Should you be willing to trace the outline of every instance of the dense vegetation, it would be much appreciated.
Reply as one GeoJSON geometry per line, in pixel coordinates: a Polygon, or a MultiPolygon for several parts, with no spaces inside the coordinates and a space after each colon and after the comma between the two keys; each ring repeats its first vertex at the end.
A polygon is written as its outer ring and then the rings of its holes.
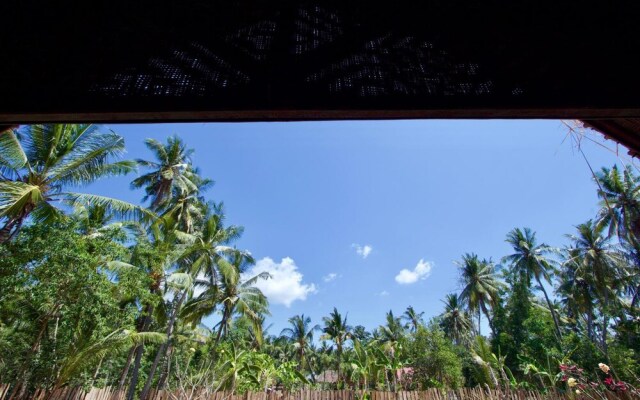
{"type": "Polygon", "coordinates": [[[269,275],[248,276],[247,272],[254,261],[250,252],[233,247],[243,228],[226,224],[222,204],[209,201],[204,194],[214,184],[191,165],[191,152],[178,137],[163,143],[146,140],[154,160],[121,161],[125,142],[116,134],[85,125],[38,125],[0,134],[0,378],[19,396],[37,388],[71,385],[129,387],[129,398],[146,396],[150,388],[204,386],[237,391],[310,387],[390,390],[474,386],[531,388],[541,390],[628,390],[640,377],[640,180],[629,167],[604,169],[595,174],[595,189],[602,200],[600,213],[568,234],[568,246],[560,249],[542,243],[529,228],[515,228],[505,236],[513,251],[495,262],[469,252],[459,258],[460,292],[445,296],[442,313],[427,320],[412,306],[399,316],[388,311],[385,325],[372,329],[353,325],[336,309],[320,321],[296,314],[279,336],[264,334],[269,302],[254,284],[269,275]],[[113,199],[68,191],[107,176],[128,174],[138,168],[142,174],[131,182],[132,189],[144,189],[143,208],[113,199]],[[216,324],[210,329],[201,322],[213,314],[216,324]]]}

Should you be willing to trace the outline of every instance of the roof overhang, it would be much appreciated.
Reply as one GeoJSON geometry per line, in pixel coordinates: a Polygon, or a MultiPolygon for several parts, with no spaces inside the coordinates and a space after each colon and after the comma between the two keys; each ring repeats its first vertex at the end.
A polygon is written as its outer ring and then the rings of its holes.
{"type": "Polygon", "coordinates": [[[343,119],[462,118],[549,118],[580,119],[636,151],[640,151],[640,58],[636,56],[640,45],[640,2],[562,2],[546,0],[498,1],[427,0],[423,1],[329,0],[239,0],[131,1],[119,0],[63,3],[28,0],[0,3],[4,34],[0,44],[3,60],[0,66],[0,124],[64,121],[125,122],[192,121],[273,121],[343,119]]]}

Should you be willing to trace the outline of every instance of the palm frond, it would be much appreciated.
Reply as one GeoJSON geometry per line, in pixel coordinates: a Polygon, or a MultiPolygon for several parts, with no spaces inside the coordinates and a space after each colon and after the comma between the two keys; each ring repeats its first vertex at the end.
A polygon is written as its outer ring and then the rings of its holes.
{"type": "Polygon", "coordinates": [[[103,207],[117,218],[138,220],[147,222],[155,220],[157,217],[153,212],[145,208],[123,201],[103,196],[97,195],[68,192],[62,194],[66,202],[71,206],[86,205],[95,205],[103,207]]]}
{"type": "Polygon", "coordinates": [[[185,290],[191,288],[193,285],[193,279],[191,275],[187,273],[176,272],[171,274],[167,279],[167,286],[175,290],[185,290]]]}
{"type": "Polygon", "coordinates": [[[27,157],[14,130],[8,130],[6,131],[0,132],[0,166],[1,166],[16,170],[25,166],[28,161],[27,157]]]}
{"type": "Polygon", "coordinates": [[[19,181],[0,181],[0,218],[7,217],[17,216],[24,212],[26,206],[29,204],[35,205],[44,200],[42,193],[38,186],[32,185],[19,181]]]}

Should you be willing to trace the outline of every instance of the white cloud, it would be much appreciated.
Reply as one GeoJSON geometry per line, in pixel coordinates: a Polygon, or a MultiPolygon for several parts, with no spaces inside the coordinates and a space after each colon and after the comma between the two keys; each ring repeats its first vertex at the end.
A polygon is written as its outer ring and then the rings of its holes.
{"type": "Polygon", "coordinates": [[[371,245],[367,244],[363,246],[360,245],[356,243],[353,243],[351,247],[355,249],[357,254],[363,258],[364,259],[366,259],[372,251],[373,249],[371,245]]]}
{"type": "Polygon", "coordinates": [[[400,284],[411,284],[416,282],[419,280],[423,280],[427,279],[430,275],[433,265],[431,262],[421,259],[414,268],[413,270],[406,269],[402,269],[395,277],[396,282],[400,284]]]}
{"type": "Polygon", "coordinates": [[[299,272],[294,260],[288,257],[283,258],[278,264],[268,256],[257,261],[255,265],[246,274],[246,276],[253,276],[262,272],[268,272],[272,278],[265,280],[259,280],[256,285],[266,296],[271,304],[282,304],[289,308],[295,300],[305,300],[309,294],[314,294],[317,290],[313,283],[309,284],[303,283],[303,274],[299,272]]]}
{"type": "Polygon", "coordinates": [[[386,297],[384,296],[389,296],[390,293],[388,291],[384,290],[378,294],[380,295],[378,296],[386,297]]]}
{"type": "Polygon", "coordinates": [[[334,280],[338,277],[338,274],[336,273],[329,273],[329,274],[323,277],[324,282],[330,282],[334,280]]]}

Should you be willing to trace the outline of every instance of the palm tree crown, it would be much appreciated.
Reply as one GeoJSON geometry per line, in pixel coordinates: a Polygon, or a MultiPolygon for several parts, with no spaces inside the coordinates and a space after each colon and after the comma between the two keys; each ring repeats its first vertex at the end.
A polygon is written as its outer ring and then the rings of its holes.
{"type": "Polygon", "coordinates": [[[425,313],[423,312],[418,313],[412,306],[408,306],[401,318],[407,321],[408,324],[410,325],[413,332],[417,332],[418,328],[422,323],[422,317],[425,313]]]}
{"type": "Polygon", "coordinates": [[[293,342],[296,347],[299,361],[299,366],[301,369],[305,361],[305,357],[306,351],[313,341],[313,337],[314,331],[320,330],[320,325],[311,325],[311,318],[303,314],[291,317],[288,321],[291,326],[282,330],[281,335],[293,342]]]}
{"type": "Polygon", "coordinates": [[[554,261],[545,256],[553,252],[552,248],[544,244],[537,244],[535,232],[528,228],[521,229],[517,228],[509,232],[506,240],[513,248],[514,253],[505,257],[504,261],[511,263],[513,271],[529,285],[531,278],[535,279],[539,288],[543,293],[548,307],[554,322],[557,338],[561,339],[560,323],[557,314],[543,283],[542,278],[547,284],[551,284],[551,277],[555,270],[554,265],[554,261]]]}
{"type": "Polygon", "coordinates": [[[65,191],[67,187],[79,187],[87,185],[103,177],[127,174],[135,169],[135,163],[128,161],[113,161],[123,155],[125,150],[123,138],[115,133],[99,131],[97,126],[86,124],[49,124],[45,125],[31,125],[19,131],[10,130],[0,133],[0,219],[5,222],[0,234],[0,243],[7,240],[17,232],[29,215],[39,222],[50,221],[60,216],[60,211],[54,206],[55,202],[63,202],[72,206],[94,204],[104,206],[108,212],[124,217],[132,213],[145,214],[142,209],[128,203],[101,196],[83,194],[65,191]]]}
{"type": "Polygon", "coordinates": [[[489,318],[489,314],[488,308],[493,306],[498,299],[499,291],[504,285],[498,279],[493,262],[486,260],[480,260],[476,254],[470,254],[468,253],[462,256],[462,261],[458,263],[460,271],[460,281],[463,287],[460,296],[460,300],[465,303],[470,312],[477,312],[478,316],[478,332],[480,332],[480,315],[482,311],[489,318]]]}
{"type": "Polygon", "coordinates": [[[445,305],[445,309],[441,316],[441,320],[440,324],[447,336],[457,344],[468,344],[470,340],[471,336],[472,325],[469,316],[462,307],[459,301],[459,297],[454,294],[448,294],[443,302],[445,305]]]}
{"type": "Polygon", "coordinates": [[[599,187],[598,196],[603,199],[600,214],[601,221],[608,225],[610,229],[609,235],[616,233],[620,240],[628,243],[638,252],[640,248],[640,176],[635,176],[629,164],[621,173],[616,165],[612,169],[604,168],[595,176],[599,187]]]}
{"type": "MultiPolygon", "coordinates": [[[[157,211],[167,206],[176,197],[182,194],[188,194],[198,190],[198,184],[203,185],[202,178],[198,177],[191,164],[192,149],[187,149],[183,141],[177,137],[169,137],[165,145],[153,139],[148,139],[144,142],[154,155],[157,161],[152,161],[137,159],[138,165],[152,170],[151,171],[133,180],[131,184],[132,188],[144,188],[146,193],[143,202],[151,198],[151,204],[150,208],[157,211]]],[[[211,182],[207,180],[207,185],[211,182]]]]}
{"type": "Polygon", "coordinates": [[[340,384],[341,376],[341,366],[343,350],[343,347],[346,341],[350,338],[352,329],[351,326],[347,325],[347,316],[343,318],[336,308],[334,307],[333,311],[330,313],[329,317],[324,317],[323,320],[324,324],[323,333],[334,342],[336,351],[337,365],[338,385],[340,384]]]}

